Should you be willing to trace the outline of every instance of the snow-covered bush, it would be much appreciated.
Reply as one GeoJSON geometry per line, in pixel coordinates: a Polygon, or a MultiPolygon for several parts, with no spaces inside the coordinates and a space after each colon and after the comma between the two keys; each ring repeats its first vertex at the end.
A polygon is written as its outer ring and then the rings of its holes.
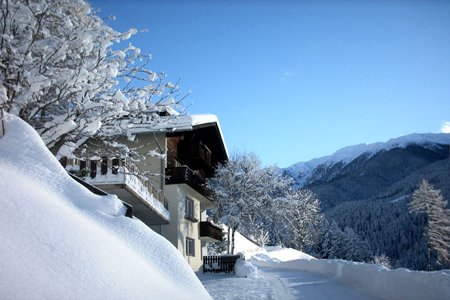
{"type": "Polygon", "coordinates": [[[256,278],[257,276],[257,267],[253,265],[250,261],[245,260],[245,257],[243,253],[237,253],[240,257],[236,260],[234,271],[235,269],[235,274],[237,277],[256,278]]]}
{"type": "Polygon", "coordinates": [[[373,262],[375,264],[381,265],[382,266],[388,269],[390,269],[392,268],[389,257],[388,258],[385,254],[381,254],[374,257],[373,262]]]}

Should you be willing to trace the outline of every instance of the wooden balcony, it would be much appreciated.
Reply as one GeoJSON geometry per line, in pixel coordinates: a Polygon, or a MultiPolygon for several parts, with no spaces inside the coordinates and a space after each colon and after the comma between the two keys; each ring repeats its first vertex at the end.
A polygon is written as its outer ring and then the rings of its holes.
{"type": "Polygon", "coordinates": [[[200,239],[211,242],[218,242],[222,241],[222,229],[219,227],[211,223],[206,221],[203,221],[199,223],[200,229],[200,239]]]}
{"type": "Polygon", "coordinates": [[[186,184],[207,198],[210,198],[210,192],[206,189],[205,184],[205,180],[201,175],[196,172],[192,171],[189,167],[185,166],[178,167],[166,167],[166,176],[165,183],[166,185],[175,184],[186,184]]]}

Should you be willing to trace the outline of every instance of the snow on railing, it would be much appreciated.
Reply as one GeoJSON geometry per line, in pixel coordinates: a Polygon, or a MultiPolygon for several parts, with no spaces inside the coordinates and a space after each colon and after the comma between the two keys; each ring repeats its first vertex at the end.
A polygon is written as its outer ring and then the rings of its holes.
{"type": "Polygon", "coordinates": [[[118,173],[117,174],[113,174],[110,170],[105,174],[101,174],[100,170],[97,170],[95,177],[91,177],[90,174],[87,174],[86,179],[89,183],[94,184],[121,184],[125,183],[128,170],[124,167],[120,168],[118,173]]]}
{"type": "MultiPolygon", "coordinates": [[[[154,196],[158,196],[158,193],[150,193],[149,189],[144,182],[141,181],[138,176],[125,173],[125,184],[136,193],[140,195],[161,215],[168,220],[170,220],[170,215],[168,210],[167,210],[165,198],[162,196],[160,197],[164,198],[160,200],[154,196]]],[[[148,180],[146,183],[148,184],[148,180]]]]}
{"type": "Polygon", "coordinates": [[[139,172],[135,166],[131,165],[119,167],[117,174],[112,174],[112,169],[108,169],[107,174],[102,174],[98,168],[95,177],[86,176],[86,181],[92,184],[124,184],[126,185],[148,203],[157,212],[163,217],[170,221],[170,215],[168,209],[168,204],[166,199],[162,193],[152,186],[149,180],[140,178],[138,174],[139,172]]]}

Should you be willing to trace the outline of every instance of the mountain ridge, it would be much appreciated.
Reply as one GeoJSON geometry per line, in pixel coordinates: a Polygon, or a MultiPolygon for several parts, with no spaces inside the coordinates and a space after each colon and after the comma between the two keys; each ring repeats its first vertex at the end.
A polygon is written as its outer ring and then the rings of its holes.
{"type": "Polygon", "coordinates": [[[446,133],[428,133],[422,134],[415,133],[391,139],[385,142],[379,142],[368,144],[360,144],[344,147],[330,155],[312,159],[305,162],[299,162],[283,169],[285,173],[293,178],[297,187],[300,188],[311,182],[319,179],[317,173],[322,173],[322,177],[324,172],[328,172],[328,177],[322,179],[332,179],[333,172],[337,173],[345,166],[357,159],[369,159],[374,155],[382,151],[387,151],[394,148],[405,148],[409,145],[414,144],[421,145],[425,147],[431,147],[437,144],[446,145],[450,145],[450,134],[446,133]]]}

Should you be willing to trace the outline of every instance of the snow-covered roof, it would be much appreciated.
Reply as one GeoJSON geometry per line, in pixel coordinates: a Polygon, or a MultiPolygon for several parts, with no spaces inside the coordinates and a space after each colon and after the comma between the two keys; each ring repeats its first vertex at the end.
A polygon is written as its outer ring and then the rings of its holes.
{"type": "Polygon", "coordinates": [[[229,156],[222,130],[217,116],[213,114],[195,114],[191,115],[185,115],[175,116],[161,117],[159,122],[155,124],[155,122],[147,123],[144,121],[141,123],[133,123],[133,128],[129,131],[133,134],[149,132],[180,132],[193,131],[194,129],[215,126],[217,129],[224,147],[227,156],[229,156]]]}
{"type": "Polygon", "coordinates": [[[190,131],[199,126],[205,126],[210,125],[219,124],[217,116],[210,114],[198,114],[196,115],[186,115],[180,116],[176,118],[171,119],[167,124],[167,128],[171,131],[190,131]]]}

